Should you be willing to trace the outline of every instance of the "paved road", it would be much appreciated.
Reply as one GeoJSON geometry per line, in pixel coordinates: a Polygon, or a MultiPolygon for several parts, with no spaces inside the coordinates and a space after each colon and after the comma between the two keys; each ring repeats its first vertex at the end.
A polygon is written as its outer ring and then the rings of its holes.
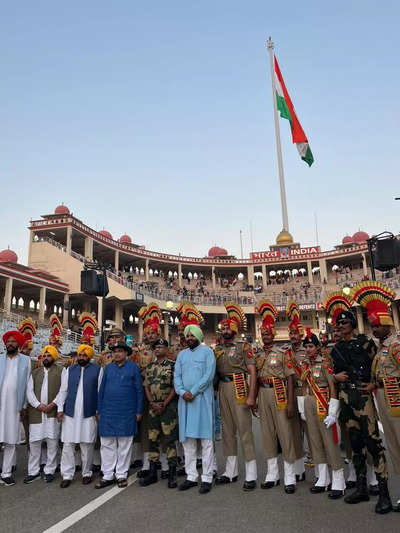
{"type": "MultiPolygon", "coordinates": [[[[268,491],[258,489],[250,494],[241,490],[241,481],[228,486],[216,487],[207,495],[200,495],[195,488],[183,493],[168,489],[164,480],[147,488],[141,488],[136,481],[124,491],[113,488],[102,491],[95,490],[92,485],[88,487],[82,486],[79,476],[68,489],[60,490],[58,481],[48,485],[41,480],[29,485],[22,484],[25,447],[20,447],[21,466],[17,473],[17,485],[9,488],[0,486],[0,533],[41,533],[82,508],[83,517],[66,531],[73,533],[131,532],[194,533],[232,533],[250,531],[259,531],[279,533],[310,533],[313,529],[319,533],[357,532],[379,528],[386,533],[398,533],[400,529],[400,513],[393,513],[383,516],[376,515],[373,510],[376,496],[370,502],[352,506],[344,504],[343,500],[329,501],[326,494],[312,495],[309,491],[313,477],[313,469],[308,469],[306,482],[299,483],[295,495],[285,495],[282,485],[268,491]],[[86,504],[99,504],[99,496],[106,498],[110,490],[113,497],[86,516],[86,504]]],[[[393,494],[400,497],[400,475],[389,482],[393,494]]],[[[260,440],[257,421],[255,424],[257,447],[260,451],[260,440]]],[[[262,458],[258,458],[260,470],[265,475],[262,458]]],[[[59,533],[61,526],[57,525],[50,533],[59,533]]],[[[219,460],[221,459],[220,443],[216,443],[219,460]]]]}

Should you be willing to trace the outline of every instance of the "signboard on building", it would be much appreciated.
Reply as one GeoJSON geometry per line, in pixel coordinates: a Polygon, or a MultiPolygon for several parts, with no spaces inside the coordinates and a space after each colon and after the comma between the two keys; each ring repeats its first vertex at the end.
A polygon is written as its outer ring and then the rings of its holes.
{"type": "Polygon", "coordinates": [[[250,253],[250,259],[269,259],[280,258],[284,259],[289,258],[299,258],[312,254],[317,254],[321,251],[319,246],[313,246],[315,247],[295,248],[283,247],[278,250],[274,251],[268,251],[254,252],[250,253]]]}

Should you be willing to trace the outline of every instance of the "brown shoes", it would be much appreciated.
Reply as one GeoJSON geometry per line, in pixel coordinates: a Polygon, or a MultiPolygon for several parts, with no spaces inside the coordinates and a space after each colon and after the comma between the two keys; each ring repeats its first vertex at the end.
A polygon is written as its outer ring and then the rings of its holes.
{"type": "Polygon", "coordinates": [[[115,484],[115,480],[106,480],[103,478],[102,478],[96,483],[95,488],[96,489],[101,489],[111,485],[115,484]]]}
{"type": "Polygon", "coordinates": [[[83,485],[87,485],[91,483],[93,479],[92,476],[87,476],[82,478],[82,483],[83,485]]]}

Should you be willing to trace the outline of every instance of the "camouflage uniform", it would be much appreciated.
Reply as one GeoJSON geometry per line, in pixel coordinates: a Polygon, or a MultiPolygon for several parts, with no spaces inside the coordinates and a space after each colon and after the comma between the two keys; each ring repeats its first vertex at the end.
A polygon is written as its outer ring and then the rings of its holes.
{"type": "MultiPolygon", "coordinates": [[[[163,435],[166,448],[166,455],[169,465],[176,465],[177,457],[175,442],[178,438],[178,426],[177,403],[174,398],[165,408],[161,415],[157,415],[150,406],[149,413],[148,426],[149,452],[149,461],[158,461],[160,456],[161,440],[163,435]]],[[[170,394],[174,387],[174,380],[173,375],[174,363],[166,359],[160,363],[156,362],[151,364],[146,368],[144,385],[149,389],[152,398],[154,402],[163,402],[170,394]]]]}
{"type": "MultiPolygon", "coordinates": [[[[140,442],[142,447],[142,452],[150,452],[150,447],[148,435],[149,411],[149,404],[146,397],[144,396],[142,421],[139,424],[139,431],[137,435],[134,440],[136,442],[140,442]]],[[[138,365],[143,380],[145,379],[145,375],[147,367],[152,363],[153,363],[155,358],[152,349],[147,345],[140,346],[134,362],[138,365]]]]}
{"type": "Polygon", "coordinates": [[[364,335],[357,335],[347,341],[341,340],[333,347],[332,354],[335,375],[341,372],[347,372],[350,381],[339,384],[339,396],[341,404],[340,421],[344,423],[349,433],[353,454],[353,462],[357,477],[365,479],[367,474],[367,451],[371,454],[376,475],[378,481],[385,481],[388,477],[386,460],[382,443],[379,433],[375,408],[371,393],[365,393],[358,390],[361,384],[371,383],[371,366],[377,350],[374,342],[364,335]]]}

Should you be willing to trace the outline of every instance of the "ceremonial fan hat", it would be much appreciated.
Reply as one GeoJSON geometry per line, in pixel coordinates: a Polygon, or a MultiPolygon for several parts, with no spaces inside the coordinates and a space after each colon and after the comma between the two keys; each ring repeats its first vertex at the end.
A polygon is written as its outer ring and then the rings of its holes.
{"type": "Polygon", "coordinates": [[[292,300],[287,302],[286,309],[286,314],[289,321],[288,330],[294,329],[303,335],[304,331],[303,327],[300,321],[300,312],[298,304],[292,300]]]}
{"type": "Polygon", "coordinates": [[[233,302],[226,302],[225,307],[229,318],[222,319],[220,323],[221,325],[228,324],[228,327],[233,331],[237,333],[239,330],[239,328],[245,330],[247,325],[247,321],[243,311],[239,305],[233,302]]]}
{"type": "Polygon", "coordinates": [[[393,326],[393,321],[389,309],[395,297],[395,292],[381,282],[373,281],[364,281],[355,285],[352,289],[350,294],[354,301],[366,309],[370,323],[374,325],[384,325],[393,326]]]}
{"type": "Polygon", "coordinates": [[[51,341],[55,342],[59,347],[62,346],[62,339],[61,335],[62,331],[62,325],[59,319],[56,314],[52,314],[49,320],[52,331],[49,338],[49,343],[51,343],[51,341]]]}
{"type": "Polygon", "coordinates": [[[322,306],[326,313],[328,317],[332,318],[332,323],[335,324],[338,317],[340,313],[350,310],[352,304],[352,300],[347,297],[340,291],[336,291],[329,294],[325,299],[322,304],[322,306]]]}
{"type": "Polygon", "coordinates": [[[82,329],[82,335],[81,340],[82,344],[87,344],[91,346],[94,344],[94,337],[95,333],[98,329],[98,323],[91,313],[87,312],[83,312],[78,316],[78,321],[82,329]]]}
{"type": "Polygon", "coordinates": [[[255,310],[262,318],[261,332],[266,332],[275,336],[276,334],[275,325],[274,327],[275,322],[278,317],[278,312],[275,306],[270,300],[266,299],[261,299],[256,306],[255,310]]]}
{"type": "Polygon", "coordinates": [[[177,307],[177,311],[179,319],[179,326],[178,326],[180,330],[184,330],[187,325],[198,325],[205,321],[204,320],[202,314],[198,310],[195,305],[190,302],[181,302],[177,307]]]}
{"type": "Polygon", "coordinates": [[[145,314],[143,318],[145,326],[144,329],[145,332],[151,331],[155,331],[161,335],[161,330],[160,323],[162,319],[162,315],[161,311],[159,307],[156,303],[152,302],[152,303],[148,304],[145,314]]]}
{"type": "Polygon", "coordinates": [[[30,317],[23,319],[18,326],[18,330],[24,337],[24,345],[21,347],[31,349],[33,348],[33,338],[37,332],[33,319],[30,317]]]}

